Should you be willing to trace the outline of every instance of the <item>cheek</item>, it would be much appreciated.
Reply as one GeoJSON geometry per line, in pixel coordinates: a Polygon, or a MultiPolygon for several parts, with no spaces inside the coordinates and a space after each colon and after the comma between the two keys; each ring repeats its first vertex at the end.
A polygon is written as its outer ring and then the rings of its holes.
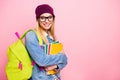
{"type": "Polygon", "coordinates": [[[45,24],[41,22],[40,23],[39,21],[39,25],[42,26],[45,24]]]}
{"type": "Polygon", "coordinates": [[[44,24],[40,22],[40,24],[38,25],[42,26],[44,24]]]}
{"type": "Polygon", "coordinates": [[[53,22],[51,22],[50,24],[52,27],[53,23],[53,22]]]}

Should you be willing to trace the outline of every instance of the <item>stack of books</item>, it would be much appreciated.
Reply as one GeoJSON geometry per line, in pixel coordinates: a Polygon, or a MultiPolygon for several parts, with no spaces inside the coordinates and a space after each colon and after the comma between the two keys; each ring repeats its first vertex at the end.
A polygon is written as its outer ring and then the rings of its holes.
{"type": "MultiPolygon", "coordinates": [[[[54,55],[60,53],[63,49],[63,44],[58,42],[54,42],[52,43],[43,45],[44,50],[47,55],[54,55]]],[[[47,72],[48,75],[52,75],[57,73],[57,71],[55,70],[51,70],[47,72]]]]}
{"type": "Polygon", "coordinates": [[[62,43],[54,42],[52,43],[43,45],[45,52],[47,55],[52,55],[57,54],[62,51],[63,47],[63,44],[62,43]]]}

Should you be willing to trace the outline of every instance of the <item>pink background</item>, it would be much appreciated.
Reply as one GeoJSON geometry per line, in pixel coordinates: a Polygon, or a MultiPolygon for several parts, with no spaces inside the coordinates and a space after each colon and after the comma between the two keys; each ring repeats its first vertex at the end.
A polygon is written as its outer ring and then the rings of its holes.
{"type": "Polygon", "coordinates": [[[36,21],[35,20],[35,15],[34,11],[36,7],[38,4],[47,3],[51,5],[54,8],[56,16],[56,23],[55,25],[57,38],[62,42],[64,43],[64,47],[67,55],[68,57],[68,63],[67,67],[63,69],[61,74],[62,76],[62,80],[120,80],[120,1],[118,0],[0,0],[0,53],[0,80],[7,80],[5,72],[5,68],[7,61],[7,56],[6,54],[8,45],[9,45],[17,39],[14,33],[17,31],[21,34],[26,30],[30,28],[35,28],[36,21]]]}

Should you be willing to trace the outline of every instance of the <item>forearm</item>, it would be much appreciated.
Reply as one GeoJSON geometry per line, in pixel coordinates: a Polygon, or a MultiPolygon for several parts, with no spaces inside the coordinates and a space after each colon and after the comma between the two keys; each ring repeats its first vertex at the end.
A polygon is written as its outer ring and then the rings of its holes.
{"type": "Polygon", "coordinates": [[[60,63],[56,66],[58,66],[58,70],[62,70],[67,64],[67,57],[65,57],[63,63],[60,63]]]}

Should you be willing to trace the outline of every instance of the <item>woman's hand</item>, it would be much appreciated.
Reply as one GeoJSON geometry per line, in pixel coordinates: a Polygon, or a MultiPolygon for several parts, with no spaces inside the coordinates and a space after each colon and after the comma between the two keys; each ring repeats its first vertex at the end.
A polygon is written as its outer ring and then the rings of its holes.
{"type": "Polygon", "coordinates": [[[45,67],[45,70],[48,71],[52,70],[57,68],[57,65],[53,65],[45,67]]]}

